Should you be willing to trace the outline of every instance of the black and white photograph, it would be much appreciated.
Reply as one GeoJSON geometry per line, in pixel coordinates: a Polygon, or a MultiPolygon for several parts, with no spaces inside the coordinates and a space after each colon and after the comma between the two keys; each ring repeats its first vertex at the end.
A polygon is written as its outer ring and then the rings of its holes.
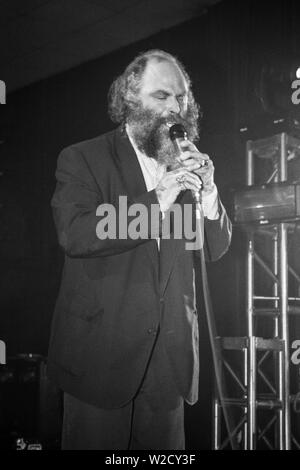
{"type": "Polygon", "coordinates": [[[0,277],[0,450],[21,451],[101,450],[100,464],[143,468],[149,465],[200,465],[204,451],[271,451],[300,449],[300,0],[39,0],[0,0],[0,277]]]}

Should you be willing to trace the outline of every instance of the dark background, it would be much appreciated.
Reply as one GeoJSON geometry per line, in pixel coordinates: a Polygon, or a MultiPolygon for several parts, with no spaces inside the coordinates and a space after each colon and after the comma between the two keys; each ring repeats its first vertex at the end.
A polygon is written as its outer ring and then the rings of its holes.
{"type": "MultiPolygon", "coordinates": [[[[112,81],[139,52],[151,48],[163,49],[177,56],[185,65],[192,78],[194,93],[204,112],[200,145],[200,150],[212,156],[216,169],[216,182],[225,205],[229,207],[233,188],[245,182],[245,144],[239,133],[240,125],[254,121],[262,112],[261,103],[254,90],[262,65],[270,60],[283,65],[288,57],[300,56],[299,1],[225,0],[200,17],[79,67],[32,85],[8,95],[6,107],[0,107],[0,137],[6,141],[0,148],[1,167],[0,218],[0,309],[0,338],[6,342],[9,357],[21,353],[34,353],[46,355],[52,314],[60,280],[63,256],[58,246],[50,208],[50,201],[55,185],[54,175],[58,153],[67,145],[96,136],[113,128],[107,114],[107,92],[112,81]]],[[[220,261],[208,267],[214,308],[220,336],[245,335],[246,319],[244,303],[245,289],[244,257],[246,252],[243,234],[235,228],[231,250],[220,261]]],[[[200,318],[201,375],[199,404],[186,408],[187,448],[209,449],[211,445],[211,384],[212,370],[204,311],[200,318]]]]}

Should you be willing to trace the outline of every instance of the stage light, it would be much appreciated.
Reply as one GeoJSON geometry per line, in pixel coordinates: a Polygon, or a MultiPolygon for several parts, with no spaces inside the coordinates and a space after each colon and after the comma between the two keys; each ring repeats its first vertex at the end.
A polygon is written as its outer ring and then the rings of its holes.
{"type": "Polygon", "coordinates": [[[297,79],[300,79],[300,67],[298,67],[296,71],[296,75],[295,73],[297,79]]]}
{"type": "Polygon", "coordinates": [[[254,224],[265,225],[277,223],[281,221],[299,221],[300,217],[300,184],[282,183],[268,184],[260,186],[249,186],[241,190],[236,191],[234,197],[234,220],[235,224],[254,224]]]}

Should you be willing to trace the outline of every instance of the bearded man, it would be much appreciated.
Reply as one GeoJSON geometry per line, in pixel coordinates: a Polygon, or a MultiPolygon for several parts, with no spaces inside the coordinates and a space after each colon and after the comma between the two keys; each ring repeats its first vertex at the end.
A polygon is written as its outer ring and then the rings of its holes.
{"type": "Polygon", "coordinates": [[[181,63],[171,55],[161,50],[152,50],[137,56],[110,88],[109,109],[113,121],[120,124],[117,129],[101,136],[69,147],[60,154],[56,171],[57,185],[52,202],[59,242],[65,253],[65,263],[53,321],[48,363],[48,374],[64,392],[63,449],[173,449],[184,449],[184,402],[195,403],[198,397],[198,325],[195,298],[195,265],[199,260],[199,252],[186,249],[186,240],[161,237],[164,216],[176,205],[193,204],[193,195],[201,190],[204,219],[206,260],[217,260],[225,253],[230,243],[231,227],[214,182],[214,167],[210,158],[199,151],[193,142],[198,136],[198,108],[193,97],[190,79],[181,63]],[[112,204],[117,213],[119,222],[123,220],[119,203],[119,196],[127,196],[129,204],[142,204],[147,209],[149,226],[147,237],[98,237],[96,229],[99,219],[97,208],[103,204],[112,204]],[[180,153],[176,150],[169,136],[169,127],[176,123],[184,125],[189,138],[180,143],[180,153]],[[151,208],[158,205],[160,218],[151,220],[151,208]]]}

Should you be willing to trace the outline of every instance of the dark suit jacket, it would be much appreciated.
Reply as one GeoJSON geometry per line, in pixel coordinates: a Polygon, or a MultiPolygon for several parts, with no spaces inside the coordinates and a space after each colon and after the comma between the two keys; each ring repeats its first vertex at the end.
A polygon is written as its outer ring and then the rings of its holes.
{"type": "MultiPolygon", "coordinates": [[[[68,147],[59,156],[56,175],[57,185],[52,202],[59,242],[65,253],[65,263],[53,321],[48,361],[48,374],[63,390],[88,403],[104,408],[117,407],[131,400],[139,387],[159,329],[160,338],[163,342],[178,391],[189,403],[195,403],[198,395],[198,325],[195,301],[194,264],[197,259],[196,252],[185,250],[185,240],[161,240],[159,252],[155,239],[138,239],[100,240],[95,233],[99,219],[96,215],[96,208],[104,202],[113,204],[118,208],[118,196],[127,194],[129,203],[141,202],[150,210],[152,204],[158,204],[155,191],[147,191],[138,160],[128,138],[118,129],[99,137],[68,147]]],[[[220,202],[220,218],[214,221],[205,220],[206,244],[206,255],[211,260],[215,260],[222,256],[229,246],[231,225],[220,202]]],[[[181,201],[188,200],[190,192],[187,191],[181,201]]],[[[161,220],[156,229],[161,230],[161,220]]]]}

